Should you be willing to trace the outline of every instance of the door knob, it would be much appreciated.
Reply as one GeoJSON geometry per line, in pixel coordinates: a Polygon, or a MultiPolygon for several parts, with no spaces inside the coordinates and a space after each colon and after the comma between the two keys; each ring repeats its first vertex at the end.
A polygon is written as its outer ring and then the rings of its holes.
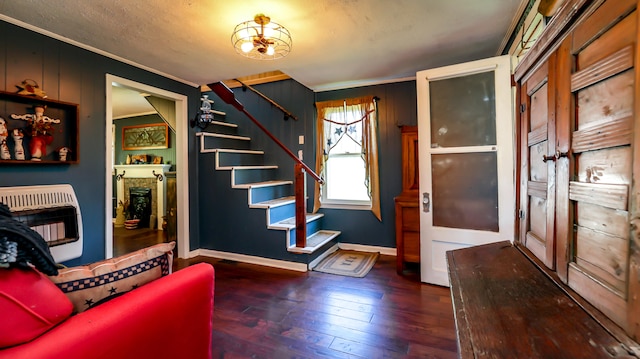
{"type": "Polygon", "coordinates": [[[430,210],[430,194],[424,191],[423,196],[422,202],[423,206],[423,212],[428,213],[430,210]]]}
{"type": "Polygon", "coordinates": [[[550,156],[546,155],[543,155],[543,162],[545,162],[545,163],[550,160],[555,162],[557,159],[565,157],[565,158],[568,157],[568,153],[566,152],[560,152],[558,149],[555,154],[550,156]]]}
{"type": "Polygon", "coordinates": [[[542,161],[546,163],[548,161],[553,161],[555,162],[557,158],[556,155],[557,154],[555,154],[550,156],[546,155],[543,155],[543,157],[542,161]]]}

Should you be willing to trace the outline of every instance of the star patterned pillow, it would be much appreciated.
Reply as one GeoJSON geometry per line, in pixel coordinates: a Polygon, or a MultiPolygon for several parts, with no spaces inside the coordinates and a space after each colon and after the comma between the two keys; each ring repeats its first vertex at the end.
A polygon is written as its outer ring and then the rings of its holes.
{"type": "Polygon", "coordinates": [[[161,277],[171,273],[173,254],[172,250],[175,246],[175,242],[154,245],[116,258],[109,259],[84,266],[61,269],[58,275],[49,277],[65,294],[74,305],[74,312],[79,313],[161,277]]]}

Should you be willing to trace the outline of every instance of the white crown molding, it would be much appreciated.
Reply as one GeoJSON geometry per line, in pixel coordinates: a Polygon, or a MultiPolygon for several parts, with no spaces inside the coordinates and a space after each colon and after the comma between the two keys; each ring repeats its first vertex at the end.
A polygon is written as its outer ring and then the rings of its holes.
{"type": "Polygon", "coordinates": [[[4,21],[23,28],[72,45],[95,53],[133,66],[156,74],[168,78],[197,88],[199,85],[194,83],[174,76],[152,68],[139,64],[135,62],[110,53],[65,37],[51,32],[47,30],[28,24],[16,19],[0,14],[0,20],[4,21]]]}
{"type": "Polygon", "coordinates": [[[415,75],[410,77],[406,77],[393,79],[382,79],[367,81],[352,81],[337,83],[330,84],[311,88],[314,92],[323,92],[344,89],[349,89],[353,88],[369,86],[386,84],[403,82],[416,80],[415,75]]]}

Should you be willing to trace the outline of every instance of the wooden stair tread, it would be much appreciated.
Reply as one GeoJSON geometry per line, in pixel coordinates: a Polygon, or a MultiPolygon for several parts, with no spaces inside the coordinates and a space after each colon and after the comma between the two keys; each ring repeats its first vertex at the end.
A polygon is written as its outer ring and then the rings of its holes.
{"type": "Polygon", "coordinates": [[[229,153],[246,154],[250,154],[263,155],[265,151],[259,150],[249,150],[237,149],[219,148],[215,148],[217,149],[212,149],[213,152],[222,153],[229,153]]]}
{"type": "Polygon", "coordinates": [[[290,196],[286,197],[283,197],[270,200],[261,202],[255,203],[250,206],[253,208],[274,208],[285,205],[293,203],[295,203],[295,196],[290,196]]]}
{"type": "Polygon", "coordinates": [[[196,136],[203,137],[208,137],[223,138],[241,140],[248,141],[252,139],[250,137],[234,135],[223,134],[217,133],[201,132],[196,134],[196,136]]]}
{"type": "MultiPolygon", "coordinates": [[[[294,216],[268,226],[268,228],[272,229],[276,229],[287,230],[295,229],[296,225],[296,220],[295,216],[294,216]]],[[[318,219],[324,216],[324,214],[318,213],[312,214],[308,213],[306,216],[306,222],[308,223],[318,219]]]]}
{"type": "Polygon", "coordinates": [[[276,165],[259,165],[249,166],[251,165],[243,166],[220,166],[216,165],[216,169],[219,170],[246,170],[267,169],[276,169],[279,167],[276,165]]]}
{"type": "Polygon", "coordinates": [[[251,183],[239,184],[233,185],[233,188],[247,188],[245,189],[254,188],[258,188],[276,186],[284,185],[293,184],[293,181],[281,180],[271,180],[273,181],[268,181],[251,183]]]}
{"type": "Polygon", "coordinates": [[[319,231],[307,237],[306,243],[306,247],[296,247],[294,246],[288,247],[287,251],[294,253],[304,253],[308,254],[313,252],[332,240],[336,237],[342,233],[340,231],[324,230],[319,230],[319,231]]]}
{"type": "Polygon", "coordinates": [[[212,120],[210,124],[221,126],[232,127],[232,128],[236,128],[239,126],[236,124],[226,122],[216,121],[214,120],[213,122],[212,120]]]}

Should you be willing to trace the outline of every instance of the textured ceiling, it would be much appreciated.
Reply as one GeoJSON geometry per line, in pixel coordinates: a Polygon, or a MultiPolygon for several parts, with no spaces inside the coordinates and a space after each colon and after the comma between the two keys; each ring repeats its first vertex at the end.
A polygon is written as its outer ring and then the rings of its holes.
{"type": "Polygon", "coordinates": [[[318,91],[414,77],[417,71],[497,55],[505,36],[509,33],[524,0],[278,0],[244,0],[240,1],[204,0],[152,0],[144,1],[122,0],[97,1],[77,0],[0,0],[0,19],[60,37],[104,52],[167,76],[194,85],[198,85],[276,70],[280,70],[311,89],[318,91]],[[240,22],[252,19],[256,13],[264,13],[290,30],[293,41],[292,52],[285,58],[273,61],[252,60],[239,56],[232,47],[230,39],[233,28],[240,22]]]}

